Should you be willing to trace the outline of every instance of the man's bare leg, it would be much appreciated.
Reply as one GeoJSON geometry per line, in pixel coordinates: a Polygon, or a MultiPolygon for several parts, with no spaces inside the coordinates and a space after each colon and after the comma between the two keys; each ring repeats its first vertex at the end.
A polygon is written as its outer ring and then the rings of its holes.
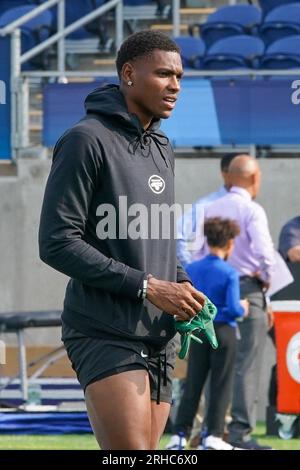
{"type": "MultiPolygon", "coordinates": [[[[151,407],[149,377],[147,370],[132,370],[108,377],[93,383],[87,386],[85,393],[86,404],[89,417],[93,431],[101,449],[106,450],[145,450],[150,449],[151,441],[151,407]]],[[[162,426],[162,423],[155,413],[155,422],[156,436],[162,426]]]]}
{"type": "Polygon", "coordinates": [[[170,411],[170,404],[162,401],[159,405],[153,401],[151,403],[151,440],[149,449],[154,449],[152,450],[158,449],[159,441],[164,431],[166,424],[170,411]]]}

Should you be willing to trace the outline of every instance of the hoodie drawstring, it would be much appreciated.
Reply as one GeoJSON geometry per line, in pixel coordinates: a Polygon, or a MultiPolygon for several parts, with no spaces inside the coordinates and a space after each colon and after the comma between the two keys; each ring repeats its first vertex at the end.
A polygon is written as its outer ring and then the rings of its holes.
{"type": "Polygon", "coordinates": [[[156,167],[160,172],[160,169],[156,162],[153,154],[151,150],[151,139],[152,139],[165,163],[166,167],[170,167],[169,166],[168,162],[163,153],[161,147],[167,147],[169,140],[166,136],[163,135],[150,130],[146,130],[140,135],[134,138],[129,144],[128,149],[130,153],[134,155],[138,147],[140,146],[142,155],[143,157],[148,158],[150,154],[156,167]]]}
{"type": "Polygon", "coordinates": [[[163,385],[166,386],[167,384],[167,359],[166,350],[164,351],[159,353],[158,360],[158,375],[157,394],[157,398],[156,403],[160,405],[160,395],[161,384],[162,364],[163,361],[163,385]]]}

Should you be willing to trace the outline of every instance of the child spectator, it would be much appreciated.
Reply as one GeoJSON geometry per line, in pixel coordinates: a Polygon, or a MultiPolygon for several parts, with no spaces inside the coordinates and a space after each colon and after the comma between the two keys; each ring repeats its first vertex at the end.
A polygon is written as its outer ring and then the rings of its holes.
{"type": "Polygon", "coordinates": [[[218,218],[207,219],[204,225],[204,230],[210,254],[203,259],[189,264],[186,269],[195,287],[203,292],[216,306],[218,310],[214,324],[219,346],[215,351],[202,336],[203,344],[192,342],[189,355],[187,376],[183,395],[179,407],[174,428],[175,433],[167,446],[168,449],[176,449],[183,435],[189,437],[203,388],[209,372],[211,372],[209,400],[207,414],[207,437],[202,440],[204,448],[216,450],[231,450],[236,449],[223,440],[226,412],[230,402],[233,383],[233,377],[237,340],[237,326],[236,319],[247,315],[249,304],[247,300],[240,300],[239,277],[237,271],[226,262],[234,247],[234,239],[240,232],[238,224],[231,220],[218,218]]]}

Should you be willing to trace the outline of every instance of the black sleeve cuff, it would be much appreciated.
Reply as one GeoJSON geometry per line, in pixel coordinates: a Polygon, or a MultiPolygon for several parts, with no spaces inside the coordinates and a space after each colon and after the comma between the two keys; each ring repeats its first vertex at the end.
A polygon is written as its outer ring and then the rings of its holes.
{"type": "Polygon", "coordinates": [[[135,300],[138,298],[138,292],[142,284],[143,280],[147,277],[145,272],[138,270],[129,267],[121,285],[120,289],[118,293],[120,295],[122,295],[131,298],[135,300]]]}
{"type": "Polygon", "coordinates": [[[184,282],[189,282],[192,286],[193,284],[192,282],[188,275],[180,264],[177,267],[177,283],[184,282]]]}

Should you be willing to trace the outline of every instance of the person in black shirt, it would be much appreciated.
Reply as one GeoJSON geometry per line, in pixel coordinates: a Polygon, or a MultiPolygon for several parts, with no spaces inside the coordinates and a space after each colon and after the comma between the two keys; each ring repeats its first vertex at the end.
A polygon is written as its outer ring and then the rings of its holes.
{"type": "Polygon", "coordinates": [[[279,238],[279,250],[283,257],[286,261],[295,262],[300,262],[300,215],[290,220],[282,227],[279,238]]]}
{"type": "Polygon", "coordinates": [[[87,116],[70,129],[60,138],[55,147],[53,161],[45,192],[39,231],[40,256],[43,261],[71,278],[67,288],[62,317],[63,325],[62,338],[73,367],[84,390],[88,413],[94,433],[102,449],[156,449],[169,413],[171,398],[171,372],[174,366],[175,348],[173,338],[175,334],[174,314],[181,320],[188,320],[200,311],[204,302],[204,296],[192,286],[189,278],[176,259],[176,222],[172,233],[166,216],[154,215],[158,207],[172,208],[174,201],[174,159],[172,149],[167,138],[159,129],[159,121],[170,116],[179,93],[182,67],[178,46],[161,32],[142,31],[129,37],[120,48],[116,62],[121,86],[111,85],[93,91],[85,101],[87,116]]]}

